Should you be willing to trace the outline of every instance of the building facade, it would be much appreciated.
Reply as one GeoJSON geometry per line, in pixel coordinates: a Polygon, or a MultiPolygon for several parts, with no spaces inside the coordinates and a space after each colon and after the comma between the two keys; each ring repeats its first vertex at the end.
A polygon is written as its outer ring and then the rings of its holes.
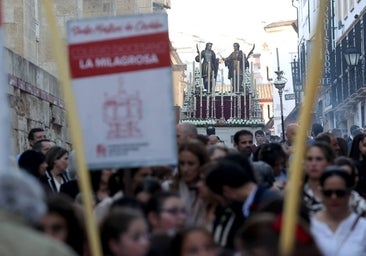
{"type": "MultiPolygon", "coordinates": [[[[49,30],[43,12],[40,0],[3,0],[3,18],[4,40],[6,62],[11,110],[10,118],[12,137],[12,148],[15,153],[22,151],[27,148],[27,134],[30,129],[36,127],[42,127],[48,130],[48,136],[60,145],[70,149],[71,142],[65,117],[65,109],[59,89],[57,78],[57,71],[52,50],[49,30]]],[[[170,0],[54,0],[53,4],[55,13],[61,34],[66,44],[66,24],[70,19],[158,12],[163,12],[170,7],[170,0]]],[[[174,104],[178,106],[183,103],[182,86],[185,68],[172,46],[171,58],[173,79],[174,104]]]]}
{"type": "Polygon", "coordinates": [[[284,76],[287,80],[282,93],[282,109],[284,120],[291,112],[295,106],[294,84],[291,75],[291,62],[295,54],[297,54],[297,32],[296,23],[293,19],[289,21],[282,21],[270,23],[264,27],[267,35],[267,45],[265,50],[262,55],[263,63],[267,68],[262,70],[268,73],[263,76],[267,78],[267,83],[272,84],[273,106],[273,123],[274,121],[273,130],[274,134],[278,135],[282,135],[281,105],[279,90],[275,88],[274,83],[276,79],[276,71],[280,70],[283,71],[284,76]]]}
{"type": "MultiPolygon", "coordinates": [[[[365,63],[366,41],[366,29],[365,25],[366,19],[366,0],[332,0],[328,2],[326,14],[325,37],[326,48],[323,61],[324,65],[323,78],[319,81],[320,93],[314,109],[314,122],[322,123],[326,131],[334,128],[340,128],[344,134],[349,133],[350,126],[354,124],[364,127],[366,126],[366,84],[365,63]]],[[[303,86],[309,71],[308,64],[312,43],[315,35],[314,33],[319,6],[319,0],[315,1],[303,0],[297,1],[299,34],[298,35],[298,60],[296,64],[299,68],[295,72],[303,86]]]]}

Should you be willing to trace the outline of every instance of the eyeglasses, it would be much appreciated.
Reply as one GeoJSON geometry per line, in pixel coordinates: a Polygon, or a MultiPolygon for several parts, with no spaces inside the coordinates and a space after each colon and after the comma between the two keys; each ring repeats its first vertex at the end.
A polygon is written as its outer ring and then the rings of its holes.
{"type": "Polygon", "coordinates": [[[166,212],[173,215],[179,215],[177,214],[187,215],[187,210],[184,208],[172,208],[168,209],[169,208],[165,209],[161,209],[161,212],[166,212]]]}
{"type": "Polygon", "coordinates": [[[341,198],[347,195],[349,192],[348,190],[344,190],[338,189],[339,190],[335,189],[337,190],[322,190],[323,195],[326,197],[330,197],[334,194],[335,194],[337,198],[341,198]]]}

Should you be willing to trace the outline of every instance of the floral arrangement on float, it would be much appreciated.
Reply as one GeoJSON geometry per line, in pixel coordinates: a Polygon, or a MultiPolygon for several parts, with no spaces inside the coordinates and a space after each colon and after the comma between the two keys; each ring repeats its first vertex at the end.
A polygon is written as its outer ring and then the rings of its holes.
{"type": "Polygon", "coordinates": [[[190,118],[182,119],[181,121],[182,123],[187,122],[192,123],[198,127],[205,127],[210,125],[226,127],[260,127],[265,125],[265,123],[264,119],[257,118],[247,119],[233,117],[226,120],[224,119],[216,119],[190,118]]]}

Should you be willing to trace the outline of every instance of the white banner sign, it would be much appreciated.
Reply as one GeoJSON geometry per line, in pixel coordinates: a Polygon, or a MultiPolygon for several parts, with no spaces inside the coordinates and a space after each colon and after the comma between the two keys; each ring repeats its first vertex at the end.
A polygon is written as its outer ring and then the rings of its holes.
{"type": "Polygon", "coordinates": [[[74,89],[78,112],[83,132],[86,157],[89,168],[129,167],[176,164],[175,116],[173,107],[172,78],[167,18],[166,14],[147,14],[71,21],[68,25],[69,59],[71,69],[72,83],[74,89]]]}

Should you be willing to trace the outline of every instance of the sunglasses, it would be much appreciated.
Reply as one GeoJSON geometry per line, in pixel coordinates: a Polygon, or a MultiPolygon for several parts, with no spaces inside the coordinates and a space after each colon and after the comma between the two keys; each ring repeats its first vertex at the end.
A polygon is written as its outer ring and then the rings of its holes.
{"type": "Polygon", "coordinates": [[[341,198],[347,195],[348,193],[349,195],[349,191],[347,190],[343,190],[339,189],[337,190],[322,190],[322,194],[326,197],[330,197],[334,194],[335,194],[337,198],[341,198]]]}

